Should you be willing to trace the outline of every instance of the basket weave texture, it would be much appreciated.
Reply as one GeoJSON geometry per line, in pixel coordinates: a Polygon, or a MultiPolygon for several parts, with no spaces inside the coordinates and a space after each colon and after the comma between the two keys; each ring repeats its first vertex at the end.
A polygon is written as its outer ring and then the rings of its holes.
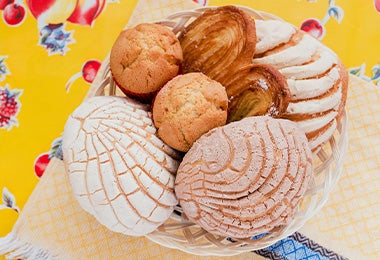
{"type": "MultiPolygon", "coordinates": [[[[346,113],[344,113],[333,136],[318,152],[313,155],[313,161],[314,175],[306,193],[305,193],[295,216],[289,224],[277,227],[266,234],[261,235],[251,239],[232,239],[211,234],[199,226],[188,220],[182,211],[181,207],[177,206],[170,218],[153,232],[145,236],[149,239],[163,246],[178,249],[191,254],[200,255],[207,255],[228,256],[242,253],[267,247],[290,235],[298,230],[309,220],[323,207],[327,200],[330,192],[337,182],[341,174],[344,157],[347,147],[348,140],[346,127],[347,123],[347,118],[346,113]]],[[[86,97],[89,98],[95,96],[110,95],[125,96],[118,88],[112,77],[109,66],[109,55],[103,62],[95,80],[92,85],[86,97]]],[[[164,20],[157,21],[157,23],[167,26],[178,36],[192,21],[198,17],[205,11],[213,7],[205,7],[192,10],[178,12],[171,15],[164,20]]],[[[255,19],[274,19],[281,20],[281,18],[268,13],[251,9],[243,6],[238,6],[255,19]]]]}

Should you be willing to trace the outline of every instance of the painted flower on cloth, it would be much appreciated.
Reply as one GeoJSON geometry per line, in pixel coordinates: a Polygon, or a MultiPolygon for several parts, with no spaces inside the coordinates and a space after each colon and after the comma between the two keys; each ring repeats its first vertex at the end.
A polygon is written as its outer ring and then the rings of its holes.
{"type": "Polygon", "coordinates": [[[60,24],[56,25],[48,24],[39,29],[39,45],[44,47],[48,52],[49,55],[58,54],[64,55],[69,49],[67,45],[74,43],[74,39],[72,37],[72,31],[65,31],[65,24],[60,24]]]}
{"type": "MultiPolygon", "coordinates": [[[[39,32],[39,45],[47,49],[48,55],[52,55],[56,54],[65,55],[69,49],[67,46],[75,42],[73,36],[73,31],[66,31],[65,27],[66,23],[70,23],[82,26],[93,26],[94,22],[99,16],[105,8],[108,2],[116,2],[111,0],[47,0],[43,1],[39,0],[26,0],[26,5],[32,15],[37,21],[39,32]]],[[[0,0],[1,1],[14,1],[12,0],[0,0]]]]}
{"type": "Polygon", "coordinates": [[[366,73],[366,63],[362,63],[360,66],[354,67],[348,69],[349,73],[358,77],[366,81],[371,82],[377,86],[378,87],[380,87],[380,63],[379,63],[375,65],[371,68],[372,75],[370,76],[368,76],[364,73],[366,73]]]}
{"type": "Polygon", "coordinates": [[[9,190],[5,187],[3,187],[2,196],[2,204],[0,204],[0,209],[4,209],[8,208],[13,210],[17,212],[21,211],[20,210],[18,206],[16,204],[16,200],[13,194],[9,192],[9,190]]]}
{"type": "Polygon", "coordinates": [[[4,80],[6,76],[10,74],[10,73],[7,66],[5,62],[5,59],[8,57],[6,56],[0,56],[0,82],[4,80]]]}
{"type": "Polygon", "coordinates": [[[344,16],[344,12],[342,8],[338,6],[335,5],[335,1],[333,0],[329,0],[329,6],[327,11],[326,14],[322,20],[320,20],[316,18],[309,18],[302,22],[301,27],[300,25],[301,30],[307,32],[311,35],[318,39],[322,39],[324,36],[326,32],[325,25],[330,18],[332,17],[336,19],[338,23],[342,23],[341,22],[344,16]]]}

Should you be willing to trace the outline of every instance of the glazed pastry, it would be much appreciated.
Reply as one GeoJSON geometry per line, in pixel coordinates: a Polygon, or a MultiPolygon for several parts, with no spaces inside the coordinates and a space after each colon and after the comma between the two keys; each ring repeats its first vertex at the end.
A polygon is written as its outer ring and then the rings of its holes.
{"type": "Polygon", "coordinates": [[[177,75],[182,61],[182,50],[179,42],[174,33],[166,27],[158,24],[143,23],[123,31],[116,40],[111,50],[110,57],[110,68],[114,79],[117,84],[124,93],[135,97],[145,102],[150,102],[157,91],[160,88],[168,81],[177,75]]]}
{"type": "Polygon", "coordinates": [[[229,98],[229,105],[228,122],[236,121],[248,116],[269,115],[273,117],[281,117],[286,111],[290,98],[290,94],[285,77],[271,66],[262,64],[258,65],[249,65],[242,68],[235,73],[230,75],[225,82],[227,94],[229,98]]]}
{"type": "Polygon", "coordinates": [[[255,51],[256,37],[254,20],[243,11],[234,6],[226,6],[207,11],[187,27],[184,34],[180,36],[180,40],[183,51],[184,59],[182,68],[184,72],[197,71],[201,71],[213,79],[218,81],[226,88],[229,101],[229,107],[228,122],[239,120],[245,116],[262,115],[270,115],[276,117],[280,117],[286,110],[289,100],[289,93],[285,78],[276,69],[266,65],[256,66],[252,66],[252,59],[255,51]]]}
{"type": "Polygon", "coordinates": [[[267,116],[247,117],[247,118],[213,129],[197,140],[186,154],[178,169],[175,184],[175,192],[182,208],[189,220],[197,224],[212,234],[235,238],[247,238],[267,232],[281,225],[285,225],[292,219],[302,197],[308,186],[312,176],[312,155],[305,134],[291,120],[277,119],[267,116]]]}
{"type": "Polygon", "coordinates": [[[255,25],[254,20],[249,17],[245,12],[234,6],[225,6],[214,9],[207,10],[187,27],[182,35],[179,37],[183,52],[183,63],[182,67],[183,73],[194,72],[202,72],[208,76],[224,85],[223,80],[226,74],[237,68],[250,63],[254,55],[256,42],[255,25]]]}
{"type": "Polygon", "coordinates": [[[158,128],[157,133],[162,140],[171,147],[184,152],[188,151],[193,143],[203,134],[215,127],[226,124],[227,116],[228,101],[225,88],[218,82],[213,80],[201,73],[187,73],[189,74],[179,75],[170,81],[159,91],[154,100],[153,107],[153,118],[155,126],[158,128]]]}
{"type": "Polygon", "coordinates": [[[313,151],[317,151],[319,147],[331,138],[336,129],[343,112],[347,96],[348,80],[348,73],[339,59],[336,54],[318,40],[288,23],[283,21],[271,20],[256,20],[257,43],[255,57],[252,63],[259,64],[268,64],[279,70],[286,78],[290,92],[291,100],[283,117],[296,122],[306,133],[313,151]]]}
{"type": "Polygon", "coordinates": [[[164,222],[170,216],[177,201],[174,191],[174,175],[178,167],[180,158],[176,152],[162,142],[156,135],[156,130],[150,117],[147,107],[128,98],[99,96],[91,98],[81,104],[70,116],[65,126],[63,137],[63,150],[64,162],[74,195],[82,207],[110,230],[133,236],[141,236],[151,232],[164,222]]]}

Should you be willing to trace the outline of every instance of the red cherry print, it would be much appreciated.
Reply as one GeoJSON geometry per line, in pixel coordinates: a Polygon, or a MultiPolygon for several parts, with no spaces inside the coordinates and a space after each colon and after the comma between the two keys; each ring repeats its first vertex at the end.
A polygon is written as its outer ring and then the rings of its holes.
{"type": "Polygon", "coordinates": [[[23,21],[25,17],[25,8],[21,5],[14,3],[10,4],[9,4],[4,8],[3,15],[3,19],[5,23],[12,26],[20,24],[23,21]]]}
{"type": "MultiPolygon", "coordinates": [[[[39,16],[49,10],[49,8],[51,8],[55,2],[59,2],[60,1],[52,0],[26,0],[26,4],[29,10],[33,16],[37,19],[39,18],[39,16]]],[[[61,0],[60,2],[62,2],[61,0]]]]}
{"type": "Polygon", "coordinates": [[[42,153],[44,154],[40,154],[36,159],[34,163],[34,170],[37,177],[40,178],[43,174],[47,166],[50,161],[50,158],[49,153],[42,153]]]}
{"type": "Polygon", "coordinates": [[[14,2],[14,0],[0,0],[0,10],[4,10],[5,7],[10,4],[14,2]]]}
{"type": "Polygon", "coordinates": [[[380,12],[380,0],[374,0],[374,4],[375,8],[377,11],[378,12],[380,12]]]}
{"type": "Polygon", "coordinates": [[[200,4],[198,5],[206,6],[208,1],[209,0],[193,0],[193,2],[200,4]]]}
{"type": "Polygon", "coordinates": [[[100,61],[96,60],[89,60],[83,65],[82,70],[82,74],[85,81],[89,83],[92,83],[101,65],[100,61]]]}
{"type": "Polygon", "coordinates": [[[89,0],[81,1],[82,0],[78,1],[76,7],[71,15],[67,20],[68,21],[77,24],[83,25],[87,25],[91,26],[93,23],[95,19],[95,15],[97,14],[99,8],[99,4],[100,4],[99,0],[89,0]]]}
{"type": "Polygon", "coordinates": [[[324,28],[322,24],[321,24],[319,20],[312,18],[310,18],[306,20],[301,24],[301,30],[305,31],[306,32],[319,39],[321,39],[324,34],[324,28]]]}
{"type": "Polygon", "coordinates": [[[73,75],[68,81],[65,86],[66,91],[68,92],[71,86],[74,81],[81,77],[83,77],[84,80],[89,83],[92,83],[101,65],[101,62],[97,60],[88,60],[83,64],[81,72],[79,72],[73,75]]]}

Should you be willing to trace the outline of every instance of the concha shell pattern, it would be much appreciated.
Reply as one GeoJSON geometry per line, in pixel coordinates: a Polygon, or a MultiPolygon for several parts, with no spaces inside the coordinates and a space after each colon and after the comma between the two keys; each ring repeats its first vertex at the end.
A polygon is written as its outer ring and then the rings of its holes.
{"type": "Polygon", "coordinates": [[[63,150],[65,165],[74,195],[82,207],[110,230],[134,236],[144,235],[153,231],[170,216],[177,201],[174,192],[174,174],[178,168],[177,153],[162,142],[155,134],[156,130],[151,119],[148,106],[138,103],[127,97],[107,97],[101,96],[91,98],[81,104],[70,116],[65,126],[63,138],[63,150]]]}

